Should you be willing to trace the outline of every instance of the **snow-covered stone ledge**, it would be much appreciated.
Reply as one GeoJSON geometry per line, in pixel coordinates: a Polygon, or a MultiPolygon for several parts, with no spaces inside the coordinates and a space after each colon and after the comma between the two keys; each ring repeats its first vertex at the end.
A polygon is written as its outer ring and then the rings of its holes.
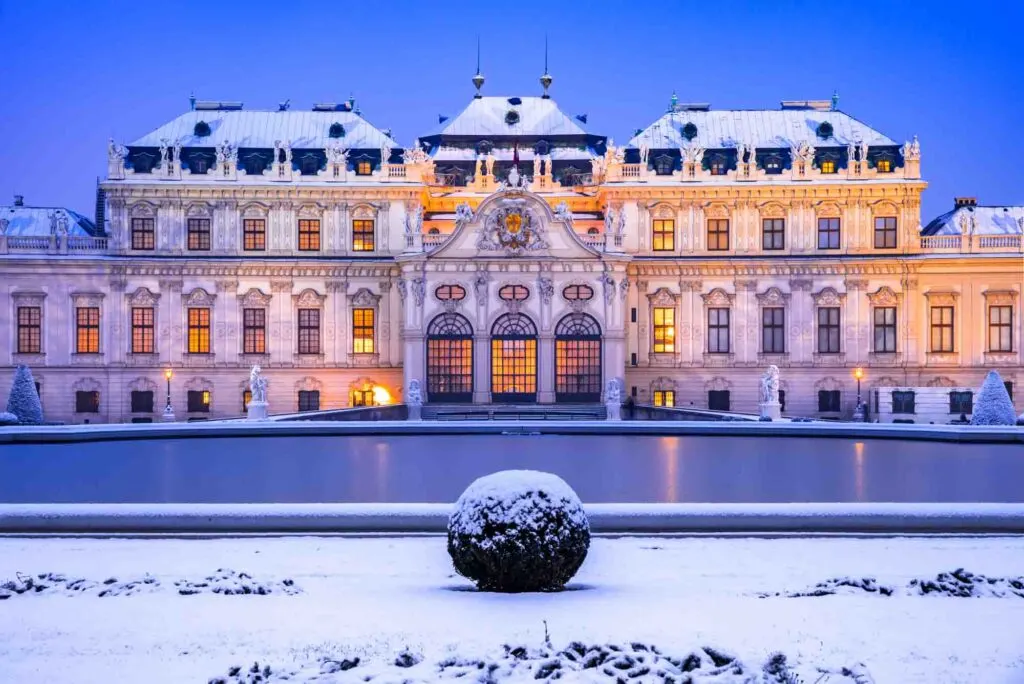
{"type": "MultiPolygon", "coordinates": [[[[453,506],[448,504],[0,504],[0,534],[198,534],[221,535],[246,534],[444,534],[453,506]]],[[[590,504],[584,506],[594,534],[731,534],[754,535],[798,534],[1024,534],[1024,504],[846,503],[790,503],[782,504],[590,504]]]]}

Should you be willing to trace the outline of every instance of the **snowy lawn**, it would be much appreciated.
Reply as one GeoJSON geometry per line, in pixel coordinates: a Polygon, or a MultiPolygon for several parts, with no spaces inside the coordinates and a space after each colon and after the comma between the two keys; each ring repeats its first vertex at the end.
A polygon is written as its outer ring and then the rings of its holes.
{"type": "MultiPolygon", "coordinates": [[[[0,602],[0,682],[201,684],[221,676],[227,682],[256,681],[247,673],[254,661],[271,668],[271,681],[290,671],[293,681],[359,681],[376,672],[378,681],[420,680],[469,673],[462,681],[476,681],[478,658],[495,665],[494,677],[525,681],[556,667],[543,653],[546,621],[554,652],[577,640],[587,645],[581,659],[602,653],[606,666],[640,673],[634,681],[662,681],[660,667],[680,669],[687,654],[702,654],[699,682],[758,682],[773,653],[782,652],[806,684],[818,681],[817,668],[837,670],[863,663],[872,679],[825,675],[821,682],[1010,684],[1024,682],[1024,602],[1009,583],[1024,573],[1024,538],[890,538],[742,539],[596,538],[580,572],[564,593],[499,595],[478,593],[452,570],[443,537],[386,538],[294,537],[222,539],[0,539],[0,579],[45,575],[46,590],[14,592],[0,602]],[[916,591],[922,580],[965,586],[973,577],[935,576],[961,568],[987,576],[976,584],[1001,588],[974,599],[916,591]],[[704,647],[742,662],[743,676],[715,663],[704,647]],[[290,587],[264,595],[215,590],[219,587],[290,587]],[[792,597],[785,594],[807,593],[821,583],[837,588],[838,595],[792,597]],[[667,656],[645,655],[637,642],[658,647],[667,656]],[[132,589],[100,595],[109,584],[132,589]],[[871,589],[880,586],[894,588],[889,597],[871,589]],[[525,649],[506,656],[505,644],[525,649]],[[630,652],[618,655],[608,644],[630,652]]],[[[588,681],[584,674],[604,676],[600,668],[566,673],[564,681],[588,681]]]]}

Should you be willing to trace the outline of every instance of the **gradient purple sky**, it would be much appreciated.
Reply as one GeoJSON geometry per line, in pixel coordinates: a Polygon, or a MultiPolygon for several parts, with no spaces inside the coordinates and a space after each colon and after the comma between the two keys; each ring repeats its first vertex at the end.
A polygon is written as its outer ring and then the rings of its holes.
{"type": "Polygon", "coordinates": [[[477,34],[481,36],[486,95],[539,95],[545,32],[549,35],[553,96],[568,114],[588,112],[591,129],[622,142],[663,113],[674,89],[682,101],[709,102],[716,108],[776,108],[781,99],[827,98],[837,88],[842,109],[900,142],[917,133],[922,141],[924,177],[930,182],[922,213],[924,223],[951,207],[953,195],[976,195],[982,204],[1024,204],[1024,3],[975,1],[969,3],[867,0],[862,2],[538,2],[266,2],[183,2],[0,0],[0,25],[5,35],[0,61],[1,93],[0,204],[18,192],[32,205],[62,205],[92,216],[96,177],[105,173],[107,138],[128,142],[187,110],[190,91],[201,99],[243,100],[250,109],[272,109],[288,97],[296,109],[355,95],[366,118],[407,145],[436,125],[438,114],[455,115],[471,98],[477,34]]]}

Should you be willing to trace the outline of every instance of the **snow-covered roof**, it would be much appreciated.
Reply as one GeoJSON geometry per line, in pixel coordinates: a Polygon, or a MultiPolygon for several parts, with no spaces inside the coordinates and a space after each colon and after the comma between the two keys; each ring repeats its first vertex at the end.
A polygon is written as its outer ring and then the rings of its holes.
{"type": "Polygon", "coordinates": [[[540,97],[489,97],[474,98],[460,114],[442,123],[427,136],[448,136],[487,137],[510,136],[546,137],[571,135],[582,136],[588,134],[580,121],[563,113],[558,107],[554,100],[540,97]],[[518,119],[515,123],[508,123],[507,117],[510,111],[515,111],[518,119]]]}
{"type": "Polygon", "coordinates": [[[1020,234],[1024,233],[1024,206],[960,206],[934,219],[923,229],[922,234],[926,236],[933,235],[986,234],[991,235],[1020,234]]]}
{"type": "Polygon", "coordinates": [[[273,148],[275,141],[290,142],[293,149],[324,149],[331,143],[339,143],[349,149],[380,149],[385,143],[392,148],[400,147],[396,141],[352,111],[298,111],[195,110],[187,112],[129,144],[133,147],[159,147],[163,139],[173,142],[178,141],[185,147],[213,147],[227,141],[235,147],[258,148],[273,148]],[[201,121],[207,123],[211,132],[209,136],[198,137],[194,135],[195,125],[201,121]],[[339,123],[344,129],[344,137],[331,139],[329,132],[333,123],[339,123]]]}
{"type": "Polygon", "coordinates": [[[841,111],[823,111],[812,109],[784,109],[780,110],[684,110],[667,113],[629,141],[628,147],[638,147],[645,143],[649,149],[675,149],[693,144],[709,149],[735,147],[737,143],[760,148],[786,148],[802,141],[814,146],[845,146],[850,143],[866,142],[870,146],[897,146],[895,141],[841,111]],[[832,136],[825,138],[818,137],[818,126],[825,121],[832,125],[832,136]],[[696,136],[690,141],[683,134],[683,126],[692,122],[697,128],[696,136]]]}
{"type": "Polygon", "coordinates": [[[9,236],[47,236],[57,233],[61,219],[66,219],[67,233],[71,236],[94,236],[102,234],[91,220],[73,211],[58,207],[33,207],[16,205],[0,206],[0,222],[7,221],[5,233],[9,236]]]}
{"type": "MultiPolygon", "coordinates": [[[[478,155],[476,149],[450,147],[440,147],[433,154],[434,161],[474,161],[478,155]]],[[[590,149],[582,150],[575,148],[552,147],[549,151],[549,156],[554,161],[572,160],[577,161],[589,161],[594,154],[590,149]]],[[[503,162],[513,160],[514,150],[505,148],[493,148],[491,152],[496,160],[503,162]]],[[[536,155],[531,147],[528,146],[518,150],[519,157],[521,162],[531,162],[536,155]]]]}

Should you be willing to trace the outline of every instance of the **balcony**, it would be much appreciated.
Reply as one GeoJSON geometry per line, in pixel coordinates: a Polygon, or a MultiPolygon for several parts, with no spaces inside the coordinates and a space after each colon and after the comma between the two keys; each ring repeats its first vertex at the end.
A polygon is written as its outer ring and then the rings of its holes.
{"type": "Polygon", "coordinates": [[[38,253],[55,254],[99,254],[106,253],[108,249],[108,238],[104,237],[82,236],[59,236],[55,235],[29,236],[0,235],[0,254],[38,253]]]}
{"type": "Polygon", "coordinates": [[[919,243],[921,250],[929,252],[948,253],[963,253],[1024,252],[1024,242],[1021,234],[975,235],[961,235],[945,235],[919,236],[919,243]]]}

